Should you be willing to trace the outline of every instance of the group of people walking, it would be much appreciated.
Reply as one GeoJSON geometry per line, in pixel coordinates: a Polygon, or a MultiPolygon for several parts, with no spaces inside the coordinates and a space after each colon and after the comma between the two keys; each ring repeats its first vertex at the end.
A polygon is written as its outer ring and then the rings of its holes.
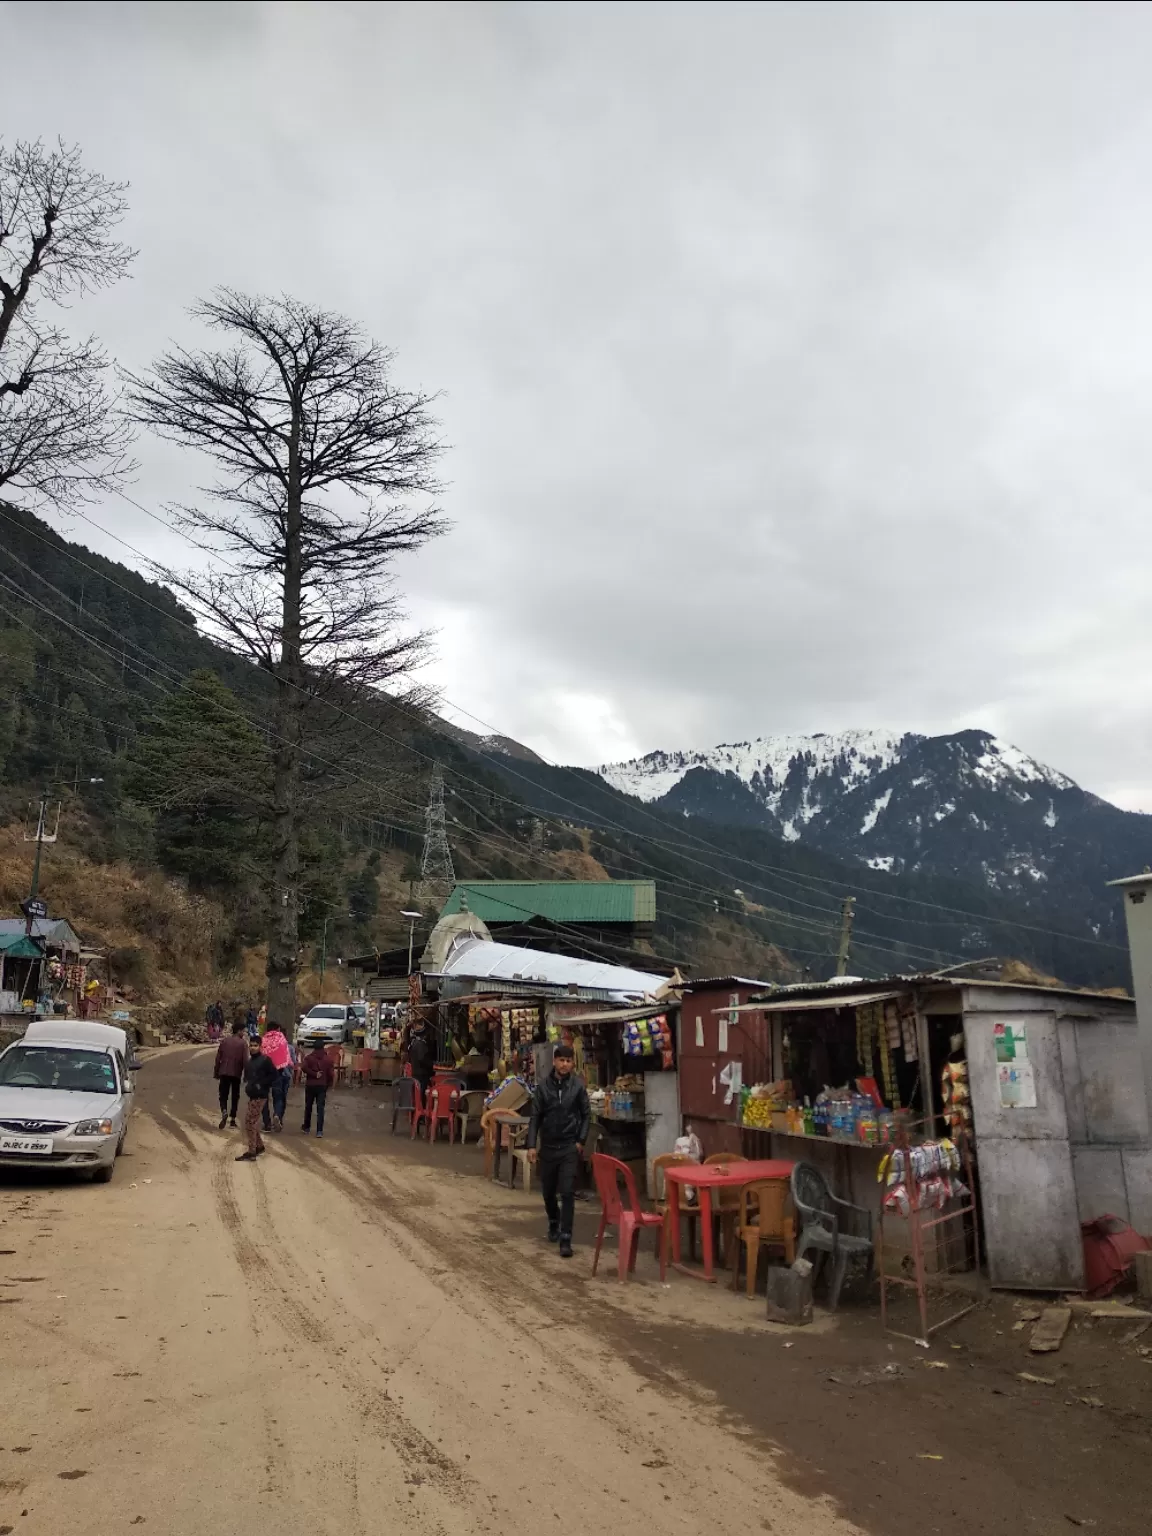
{"type": "MultiPolygon", "coordinates": [[[[217,1047],[213,1072],[218,1084],[220,1115],[219,1128],[236,1127],[241,1086],[247,1099],[244,1127],[246,1149],[236,1161],[252,1161],[266,1151],[262,1131],[280,1133],[284,1126],[289,1091],[295,1071],[294,1050],[280,1026],[270,1020],[263,1034],[250,1039],[245,1021],[238,1021],[217,1047]]],[[[299,1061],[305,1088],[302,1134],[310,1134],[315,1113],[317,1138],[323,1137],[327,1091],[335,1080],[335,1065],[319,1041],[299,1061]]]]}
{"type": "MultiPolygon", "coordinates": [[[[237,1033],[237,1027],[246,1032],[249,1039],[256,1039],[266,1031],[266,1008],[262,1007],[258,1012],[253,1006],[236,1001],[231,1004],[232,1032],[237,1033]]],[[[205,1024],[208,1041],[215,1042],[225,1037],[228,1032],[227,1016],[222,1002],[218,999],[205,1008],[205,1024]]]]}
{"type": "MultiPolygon", "coordinates": [[[[574,1048],[564,1042],[555,1046],[551,1072],[537,1084],[532,1094],[527,1140],[530,1161],[539,1168],[549,1242],[557,1243],[561,1258],[572,1258],[575,1194],[582,1153],[590,1131],[590,1101],[584,1083],[575,1074],[574,1048]]],[[[263,1033],[249,1038],[246,1020],[238,1020],[217,1048],[214,1073],[219,1085],[220,1129],[236,1126],[241,1085],[248,1100],[244,1125],[247,1147],[236,1161],[253,1161],[266,1151],[261,1131],[282,1132],[295,1065],[294,1049],[277,1023],[269,1021],[263,1033]]],[[[334,1084],[335,1066],[320,1041],[299,1060],[305,1091],[302,1132],[309,1135],[315,1113],[317,1138],[323,1137],[327,1091],[334,1084]]],[[[436,1053],[434,1036],[422,1020],[416,1019],[407,1043],[408,1070],[426,1095],[433,1076],[436,1053]]]]}

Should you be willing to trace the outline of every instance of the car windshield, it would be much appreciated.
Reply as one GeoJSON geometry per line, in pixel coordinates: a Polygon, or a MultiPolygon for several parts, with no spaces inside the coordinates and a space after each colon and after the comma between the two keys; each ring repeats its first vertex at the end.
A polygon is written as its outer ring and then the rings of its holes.
{"type": "Polygon", "coordinates": [[[327,1006],[321,1005],[311,1008],[307,1016],[311,1019],[319,1019],[342,1020],[345,1016],[344,1006],[327,1006]]]}
{"type": "Polygon", "coordinates": [[[15,1045],[0,1057],[0,1087],[49,1089],[114,1095],[117,1091],[117,1082],[112,1059],[105,1052],[69,1049],[47,1046],[15,1045]]]}

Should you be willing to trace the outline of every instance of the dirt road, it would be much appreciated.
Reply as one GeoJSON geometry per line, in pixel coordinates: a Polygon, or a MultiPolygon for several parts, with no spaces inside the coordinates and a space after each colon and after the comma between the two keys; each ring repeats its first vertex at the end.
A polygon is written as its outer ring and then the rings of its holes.
{"type": "MultiPolygon", "coordinates": [[[[934,1353],[952,1374],[927,1369],[917,1351],[879,1339],[869,1321],[789,1333],[761,1322],[759,1305],[680,1278],[663,1289],[648,1258],[637,1284],[619,1287],[611,1262],[593,1281],[586,1246],[567,1265],[541,1241],[537,1201],[485,1184],[474,1149],[415,1147],[389,1136],[382,1091],[338,1089],[323,1143],[287,1131],[257,1164],[236,1164],[237,1134],[216,1131],[209,1050],[183,1047],[153,1057],[141,1073],[141,1112],[113,1183],[107,1188],[18,1173],[0,1181],[0,1340],[5,1365],[0,1432],[0,1536],[105,1536],[136,1525],[175,1536],[269,1528],[281,1533],[478,1532],[644,1529],[656,1536],[689,1536],[715,1529],[827,1536],[844,1532],[1068,1532],[1070,1521],[1125,1535],[1146,1529],[1149,1418],[1140,1400],[1122,1410],[1068,1406],[1071,1389],[1022,1388],[988,1318],[934,1353]]],[[[578,1217],[577,1243],[587,1244],[591,1206],[578,1217]]]]}

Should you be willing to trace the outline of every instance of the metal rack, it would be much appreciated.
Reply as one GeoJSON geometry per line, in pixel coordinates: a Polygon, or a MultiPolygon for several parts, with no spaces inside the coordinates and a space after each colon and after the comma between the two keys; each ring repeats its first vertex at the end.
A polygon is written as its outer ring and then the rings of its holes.
{"type": "MultiPolygon", "coordinates": [[[[973,1311],[980,1301],[979,1218],[974,1182],[974,1165],[967,1136],[954,1139],[962,1160],[960,1173],[968,1195],[950,1198],[945,1209],[923,1206],[921,1181],[909,1181],[911,1208],[907,1216],[889,1208],[882,1197],[877,1247],[882,1326],[885,1331],[927,1348],[933,1335],[973,1311]],[[918,1336],[889,1324],[889,1288],[894,1286],[914,1291],[920,1327],[918,1336]],[[908,1231],[908,1247],[893,1250],[899,1252],[899,1271],[889,1273],[886,1228],[895,1222],[908,1231]],[[934,1306],[946,1312],[930,1321],[929,1313],[934,1306]],[[953,1310],[945,1310],[962,1296],[963,1304],[953,1310]],[[928,1254],[933,1261],[929,1271],[928,1254]]],[[[933,1120],[901,1124],[892,1149],[904,1151],[906,1168],[911,1168],[911,1149],[935,1137],[913,1141],[909,1133],[919,1128],[933,1129],[933,1120]]]]}

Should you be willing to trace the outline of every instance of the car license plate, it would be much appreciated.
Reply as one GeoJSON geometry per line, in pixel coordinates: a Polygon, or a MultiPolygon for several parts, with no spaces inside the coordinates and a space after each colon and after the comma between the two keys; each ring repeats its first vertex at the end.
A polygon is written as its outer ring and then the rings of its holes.
{"type": "Polygon", "coordinates": [[[5,1134],[0,1136],[0,1154],[50,1155],[53,1149],[52,1138],[31,1138],[5,1134]]]}

